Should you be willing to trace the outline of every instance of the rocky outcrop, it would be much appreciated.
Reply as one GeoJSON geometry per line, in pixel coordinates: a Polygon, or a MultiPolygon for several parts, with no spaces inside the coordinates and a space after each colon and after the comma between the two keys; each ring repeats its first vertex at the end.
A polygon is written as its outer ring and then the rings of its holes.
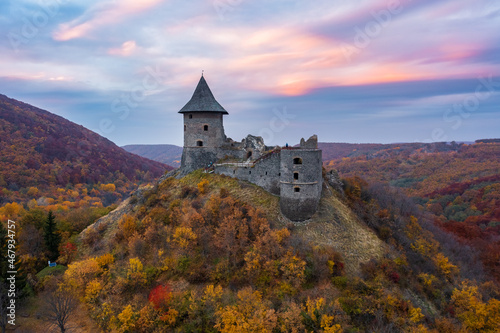
{"type": "Polygon", "coordinates": [[[329,185],[338,192],[342,194],[344,193],[343,188],[343,182],[342,182],[338,173],[338,171],[333,169],[326,173],[326,179],[329,185]]]}

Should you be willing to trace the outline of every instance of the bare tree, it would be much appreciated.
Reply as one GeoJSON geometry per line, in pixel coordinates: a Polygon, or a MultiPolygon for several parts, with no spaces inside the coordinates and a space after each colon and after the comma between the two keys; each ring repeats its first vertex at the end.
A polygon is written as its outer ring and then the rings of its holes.
{"type": "Polygon", "coordinates": [[[46,312],[47,319],[55,324],[59,328],[62,333],[66,332],[68,328],[67,325],[70,318],[73,312],[77,306],[77,301],[70,292],[58,290],[51,293],[47,298],[45,302],[47,307],[46,312]]]}

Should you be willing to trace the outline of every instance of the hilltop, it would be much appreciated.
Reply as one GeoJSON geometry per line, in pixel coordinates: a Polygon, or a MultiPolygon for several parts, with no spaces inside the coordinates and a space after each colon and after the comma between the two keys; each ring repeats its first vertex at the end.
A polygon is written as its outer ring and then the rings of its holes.
{"type": "Polygon", "coordinates": [[[93,195],[102,199],[115,191],[115,198],[129,192],[142,182],[153,180],[172,167],[127,152],[107,139],[83,127],[51,113],[0,94],[0,204],[8,202],[25,202],[43,197],[53,197],[58,187],[66,190],[78,184],[81,188],[86,187],[88,194],[94,189],[99,193],[101,185],[112,184],[116,187],[113,191],[106,191],[93,195]]]}
{"type": "Polygon", "coordinates": [[[82,301],[94,323],[104,331],[176,332],[181,331],[226,332],[232,331],[245,332],[252,328],[264,332],[312,331],[317,332],[399,331],[418,332],[457,332],[462,328],[480,327],[486,331],[496,331],[500,322],[493,316],[499,306],[492,285],[487,283],[472,251],[465,251],[453,238],[439,230],[404,196],[387,188],[373,187],[364,182],[347,180],[341,188],[330,186],[326,178],[319,208],[310,220],[293,224],[280,213],[279,198],[250,183],[225,176],[195,171],[180,179],[164,176],[156,183],[139,189],[116,209],[84,230],[79,237],[79,256],[63,275],[52,277],[82,301]],[[473,305],[485,310],[480,313],[473,305]],[[471,316],[478,320],[466,321],[471,316]]]}

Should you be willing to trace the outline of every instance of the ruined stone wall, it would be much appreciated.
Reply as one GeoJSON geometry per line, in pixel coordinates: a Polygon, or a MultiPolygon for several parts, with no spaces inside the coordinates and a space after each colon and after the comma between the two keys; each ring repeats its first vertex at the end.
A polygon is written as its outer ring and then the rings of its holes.
{"type": "Polygon", "coordinates": [[[181,167],[186,174],[200,168],[203,168],[207,166],[211,163],[215,163],[218,159],[217,155],[218,153],[218,149],[209,147],[184,147],[181,160],[181,167]]]}
{"type": "Polygon", "coordinates": [[[262,187],[263,188],[273,194],[278,195],[280,194],[280,188],[279,184],[280,174],[280,153],[272,154],[265,158],[259,161],[254,165],[250,167],[238,166],[235,164],[215,165],[215,173],[226,175],[235,178],[248,181],[262,187]]]}

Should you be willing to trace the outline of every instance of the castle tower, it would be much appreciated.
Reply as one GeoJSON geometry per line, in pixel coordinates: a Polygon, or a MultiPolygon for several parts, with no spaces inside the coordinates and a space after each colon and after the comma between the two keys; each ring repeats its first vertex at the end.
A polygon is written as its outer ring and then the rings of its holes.
{"type": "Polygon", "coordinates": [[[206,81],[202,75],[193,95],[187,104],[178,112],[184,116],[184,148],[181,163],[181,167],[187,171],[190,171],[207,166],[209,163],[213,163],[217,161],[217,149],[221,148],[226,139],[223,126],[223,115],[229,114],[215,99],[206,81]]]}
{"type": "Polygon", "coordinates": [[[321,197],[322,185],[322,152],[318,147],[316,134],[306,141],[302,139],[299,147],[295,147],[283,148],[281,151],[280,172],[280,207],[283,214],[292,221],[302,221],[310,218],[316,211],[321,197]]]}

